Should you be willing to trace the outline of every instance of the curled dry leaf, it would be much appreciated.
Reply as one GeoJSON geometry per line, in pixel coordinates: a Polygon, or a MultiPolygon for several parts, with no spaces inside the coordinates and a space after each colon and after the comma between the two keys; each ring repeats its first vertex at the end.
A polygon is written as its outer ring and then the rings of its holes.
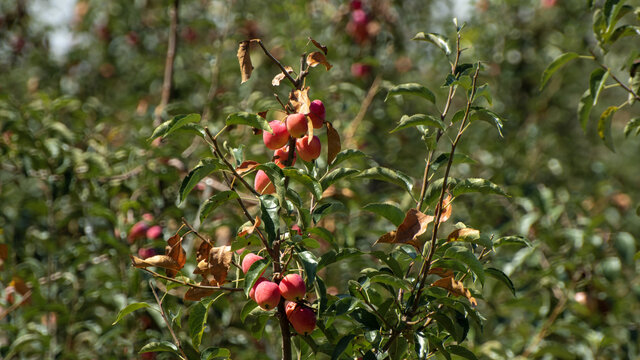
{"type": "Polygon", "coordinates": [[[333,67],[327,60],[325,56],[322,52],[313,52],[309,54],[308,55],[306,60],[307,64],[311,67],[314,67],[320,64],[324,65],[327,71],[331,69],[333,67]]]}
{"type": "MultiPolygon", "coordinates": [[[[281,81],[284,79],[285,79],[285,75],[283,72],[279,72],[272,80],[272,85],[275,86],[279,86],[281,81]]],[[[285,66],[285,70],[290,74],[292,74],[294,73],[293,69],[289,66],[285,66]]]]}
{"type": "Polygon", "coordinates": [[[246,160],[248,161],[245,161],[241,164],[235,169],[236,171],[239,175],[243,175],[245,173],[249,172],[259,165],[259,163],[255,161],[250,160],[246,160]]]}
{"type": "Polygon", "coordinates": [[[200,261],[194,271],[194,274],[198,274],[203,276],[205,285],[220,286],[226,281],[227,274],[230,267],[232,257],[231,246],[222,246],[220,247],[211,248],[208,258],[200,261]]]}
{"type": "Polygon", "coordinates": [[[433,286],[439,287],[443,288],[447,290],[452,294],[465,297],[468,299],[472,306],[477,306],[477,302],[475,298],[471,296],[470,290],[466,289],[461,281],[456,281],[452,275],[435,281],[432,285],[433,286]]]}
{"type": "Polygon", "coordinates": [[[326,46],[321,44],[312,38],[310,36],[308,39],[312,42],[314,46],[315,46],[322,51],[325,55],[328,53],[328,49],[326,46]]]}
{"type": "Polygon", "coordinates": [[[244,237],[244,236],[252,234],[255,230],[255,229],[261,225],[261,221],[260,217],[256,217],[256,218],[252,225],[250,225],[244,228],[238,233],[237,237],[244,237]]]}
{"type": "Polygon", "coordinates": [[[144,260],[135,256],[129,255],[132,261],[132,265],[137,268],[158,267],[164,268],[168,271],[172,269],[174,273],[182,268],[179,265],[175,260],[170,257],[166,255],[157,255],[144,259],[144,260]]]}
{"type": "Polygon", "coordinates": [[[182,246],[182,238],[177,233],[167,240],[168,244],[166,254],[177,263],[179,267],[175,269],[167,269],[167,276],[173,277],[177,274],[177,270],[179,270],[183,268],[186,262],[186,253],[182,246]]]}
{"type": "Polygon", "coordinates": [[[237,53],[237,55],[240,67],[242,80],[241,83],[246,82],[250,77],[252,73],[253,67],[250,56],[250,40],[240,42],[237,53]]]}
{"type": "Polygon", "coordinates": [[[376,243],[409,244],[415,247],[419,250],[421,249],[423,244],[418,240],[418,236],[422,235],[426,231],[427,227],[433,220],[433,216],[427,215],[415,209],[410,209],[406,214],[405,218],[396,231],[392,231],[380,237],[376,243]]]}
{"type": "Polygon", "coordinates": [[[314,132],[313,121],[310,119],[312,118],[308,116],[306,117],[308,122],[307,126],[308,144],[310,144],[313,139],[314,132]]]}
{"type": "Polygon", "coordinates": [[[451,206],[452,201],[452,197],[450,194],[446,194],[448,195],[443,199],[442,203],[444,206],[444,210],[441,214],[440,221],[440,223],[446,222],[450,217],[452,213],[452,204],[451,206]]]}
{"type": "Polygon", "coordinates": [[[456,241],[463,241],[469,238],[474,239],[476,239],[480,237],[480,233],[478,230],[470,228],[461,228],[463,229],[458,229],[453,231],[447,238],[447,242],[456,241]]]}
{"type": "Polygon", "coordinates": [[[327,129],[328,155],[327,160],[328,164],[331,164],[337,155],[341,150],[341,141],[340,136],[337,130],[333,126],[330,122],[326,122],[327,129]]]}
{"type": "Polygon", "coordinates": [[[290,101],[293,106],[296,113],[307,114],[310,112],[309,107],[311,102],[308,95],[309,87],[307,87],[301,90],[296,90],[290,93],[290,101]]]}
{"type": "Polygon", "coordinates": [[[207,259],[212,248],[211,244],[209,242],[203,241],[202,241],[196,252],[196,261],[200,262],[201,261],[207,259]]]}

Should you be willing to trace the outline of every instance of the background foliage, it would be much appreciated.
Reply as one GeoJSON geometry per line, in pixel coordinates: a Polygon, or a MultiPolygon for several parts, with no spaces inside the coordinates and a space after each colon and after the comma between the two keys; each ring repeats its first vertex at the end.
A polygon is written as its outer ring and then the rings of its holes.
{"type": "MultiPolygon", "coordinates": [[[[587,55],[598,46],[592,30],[592,13],[585,1],[478,1],[465,7],[444,1],[364,1],[369,23],[365,38],[348,29],[352,13],[349,4],[336,1],[285,1],[262,3],[239,1],[181,1],[178,44],[171,101],[164,114],[203,113],[211,129],[220,129],[228,113],[261,110],[275,104],[269,80],[279,71],[261,55],[253,60],[257,70],[249,82],[240,85],[236,53],[238,41],[259,36],[283,62],[296,64],[300,53],[309,50],[308,35],[329,46],[330,73],[312,72],[314,97],[324,99],[328,118],[345,136],[342,141],[372,156],[362,166],[382,165],[397,168],[419,180],[423,166],[413,146],[422,140],[408,132],[388,134],[402,115],[435,110],[412,98],[384,100],[391,85],[419,80],[442,98],[446,95],[440,81],[448,66],[437,47],[409,41],[418,31],[435,31],[451,36],[451,18],[456,16],[466,21],[464,44],[470,57],[483,59],[487,67],[480,80],[491,84],[494,110],[508,119],[503,128],[504,139],[488,124],[477,125],[460,144],[460,151],[476,161],[454,168],[454,176],[487,178],[503,186],[512,197],[461,197],[453,217],[487,233],[528,237],[533,247],[501,247],[493,256],[493,264],[513,278],[516,296],[500,283],[487,279],[478,308],[486,318],[483,329],[470,328],[469,344],[479,358],[635,358],[639,356],[640,292],[637,249],[640,235],[637,137],[624,138],[623,127],[639,113],[637,103],[618,112],[611,123],[615,154],[599,140],[594,120],[608,105],[623,102],[628,95],[617,87],[604,91],[584,132],[575,111],[595,66],[586,62],[570,63],[557,72],[543,91],[539,90],[543,69],[557,56],[570,50],[587,55]]],[[[162,227],[165,240],[177,230],[180,217],[196,219],[199,204],[220,186],[212,180],[180,204],[177,197],[180,180],[206,150],[205,145],[181,133],[159,146],[149,145],[155,108],[159,104],[169,23],[169,1],[89,1],[77,1],[72,17],[61,25],[72,34],[72,45],[64,55],[52,54],[52,26],[39,2],[5,2],[0,5],[0,243],[6,244],[1,280],[0,354],[4,358],[95,358],[98,348],[100,358],[136,358],[138,350],[151,339],[167,339],[166,327],[154,311],[140,310],[113,326],[117,312],[127,304],[142,301],[153,302],[145,274],[131,269],[128,255],[142,248],[163,249],[163,239],[128,242],[127,231],[147,213],[162,227]],[[28,294],[25,304],[11,307],[28,294]]],[[[393,227],[359,208],[359,204],[391,200],[405,207],[410,200],[382,182],[343,184],[340,198],[346,212],[323,219],[340,243],[370,251],[377,237],[393,227]]],[[[261,341],[254,340],[240,318],[240,308],[232,295],[212,303],[203,343],[230,349],[233,358],[278,358],[276,323],[268,323],[261,341]]],[[[612,45],[604,59],[622,79],[629,72],[622,65],[638,56],[639,37],[629,36],[612,45]]],[[[325,276],[343,292],[347,281],[374,260],[362,257],[327,268],[325,276]]],[[[197,226],[223,246],[244,219],[218,216],[197,226]]],[[[269,155],[249,131],[231,130],[229,144],[243,144],[258,161],[268,161],[269,155]]],[[[166,297],[167,309],[176,312],[182,307],[181,297],[166,297]]],[[[622,21],[638,25],[636,13],[622,21]]],[[[187,338],[187,325],[178,331],[187,338]]]]}

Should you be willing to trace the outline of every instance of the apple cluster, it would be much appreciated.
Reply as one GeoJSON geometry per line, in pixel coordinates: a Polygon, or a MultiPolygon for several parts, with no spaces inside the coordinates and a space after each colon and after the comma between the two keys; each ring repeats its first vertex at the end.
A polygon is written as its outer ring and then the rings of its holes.
{"type": "MultiPolygon", "coordinates": [[[[309,113],[305,114],[299,113],[289,114],[283,122],[279,120],[274,120],[269,123],[273,133],[263,132],[263,141],[266,147],[274,151],[274,161],[279,167],[284,168],[289,155],[290,151],[294,151],[292,165],[294,165],[298,156],[303,160],[309,162],[319,158],[321,151],[321,143],[318,137],[314,135],[312,139],[309,139],[308,131],[309,119],[314,129],[318,129],[322,127],[325,121],[325,107],[321,100],[313,100],[309,106],[309,113]],[[289,149],[288,145],[290,137],[296,138],[295,149],[289,149]]],[[[262,194],[271,194],[275,192],[275,188],[264,171],[260,170],[256,173],[254,184],[255,190],[262,194]]]]}
{"type": "MultiPolygon", "coordinates": [[[[281,279],[279,283],[272,282],[263,276],[263,272],[251,289],[248,296],[257,303],[263,310],[270,310],[277,307],[282,297],[288,301],[286,305],[286,315],[288,320],[295,330],[302,335],[307,335],[311,333],[315,327],[316,323],[316,316],[313,310],[303,303],[306,292],[306,286],[302,277],[296,273],[292,273],[288,274],[281,279]]],[[[244,257],[241,265],[244,273],[248,272],[252,264],[264,258],[251,252],[244,257]]]]}

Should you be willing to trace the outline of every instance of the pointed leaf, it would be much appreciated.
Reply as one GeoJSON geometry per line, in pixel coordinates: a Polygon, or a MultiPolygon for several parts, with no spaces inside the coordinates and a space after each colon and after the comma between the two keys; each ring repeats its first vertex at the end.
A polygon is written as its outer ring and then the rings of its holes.
{"type": "Polygon", "coordinates": [[[551,77],[556,71],[568,62],[574,59],[579,57],[578,53],[570,52],[561,55],[552,61],[547,67],[544,71],[542,77],[541,81],[540,90],[544,88],[551,77]]]}
{"type": "Polygon", "coordinates": [[[441,49],[446,55],[450,55],[451,51],[448,43],[448,39],[444,36],[436,33],[430,33],[418,32],[412,40],[426,41],[432,43],[441,49]]]}
{"type": "Polygon", "coordinates": [[[600,94],[605,85],[606,80],[609,74],[608,70],[606,71],[601,68],[597,68],[591,73],[590,78],[590,93],[592,97],[592,104],[594,107],[597,103],[600,94]]]}
{"type": "Polygon", "coordinates": [[[485,272],[492,277],[500,281],[507,286],[515,297],[516,293],[514,285],[510,278],[503,272],[497,268],[489,267],[485,268],[485,272]]]}
{"type": "Polygon", "coordinates": [[[531,243],[525,238],[520,236],[508,236],[497,239],[494,243],[494,247],[498,248],[504,245],[508,245],[513,244],[523,246],[532,247],[531,243]]]}
{"type": "Polygon", "coordinates": [[[407,83],[405,84],[398,85],[390,89],[385,99],[386,102],[391,96],[409,94],[419,96],[424,98],[433,103],[435,103],[435,96],[432,91],[425,87],[417,83],[407,83]]]}
{"type": "MultiPolygon", "coordinates": [[[[442,165],[447,164],[449,159],[450,155],[449,153],[445,153],[439,155],[431,164],[431,168],[434,172],[442,166],[442,165]]],[[[468,156],[463,154],[455,153],[453,158],[452,165],[464,163],[469,163],[471,164],[476,162],[474,160],[468,156]]]]}
{"type": "Polygon", "coordinates": [[[404,212],[401,209],[394,205],[386,203],[373,203],[365,206],[361,209],[372,212],[378,215],[382,216],[392,222],[396,227],[401,225],[405,216],[404,212]]]}
{"type": "Polygon", "coordinates": [[[320,64],[324,65],[327,71],[330,70],[333,66],[328,62],[324,53],[322,52],[313,52],[309,54],[308,53],[306,60],[307,64],[311,67],[314,67],[320,64]]]}
{"type": "Polygon", "coordinates": [[[597,126],[597,130],[599,137],[603,140],[605,144],[610,150],[615,151],[613,141],[611,134],[611,126],[612,118],[618,109],[616,106],[609,106],[601,115],[597,126]]]}
{"type": "Polygon", "coordinates": [[[405,189],[410,194],[413,186],[413,180],[407,175],[401,172],[382,167],[374,167],[363,171],[355,177],[360,178],[365,178],[378,180],[388,182],[399,186],[405,189]]]}
{"type": "Polygon", "coordinates": [[[230,351],[228,349],[224,348],[219,348],[212,347],[205,349],[201,354],[201,360],[211,360],[226,359],[230,359],[231,355],[230,351]]]}
{"type": "Polygon", "coordinates": [[[180,354],[176,345],[170,342],[166,341],[162,341],[158,342],[153,342],[149,343],[141,348],[138,353],[159,352],[171,352],[179,356],[180,354]]]}
{"type": "Polygon", "coordinates": [[[488,122],[494,125],[497,129],[499,133],[500,137],[503,137],[502,131],[503,127],[503,119],[496,113],[486,109],[478,107],[472,107],[473,111],[473,118],[476,118],[480,120],[488,122]]]}
{"type": "Polygon", "coordinates": [[[226,119],[225,124],[228,125],[246,125],[272,133],[273,132],[267,120],[261,117],[257,114],[245,112],[231,113],[226,119]]]}
{"type": "Polygon", "coordinates": [[[390,133],[393,133],[400,130],[420,125],[427,126],[431,126],[442,130],[446,129],[442,121],[434,116],[422,114],[416,114],[411,116],[403,115],[398,124],[390,133]]]}
{"type": "Polygon", "coordinates": [[[337,170],[333,171],[322,178],[320,182],[323,190],[325,190],[331,185],[341,179],[349,177],[360,172],[359,170],[350,168],[338,168],[337,170]]]}
{"type": "Polygon", "coordinates": [[[317,258],[314,254],[309,251],[303,251],[297,253],[299,259],[302,264],[306,274],[307,278],[306,284],[308,289],[310,289],[315,280],[316,273],[318,266],[318,262],[319,262],[317,258]]]}
{"type": "Polygon", "coordinates": [[[422,248],[422,243],[416,238],[421,235],[426,231],[427,227],[433,220],[433,216],[427,215],[413,208],[407,212],[403,221],[398,227],[397,230],[386,234],[379,238],[374,245],[378,243],[409,244],[415,247],[419,250],[422,248]]]}
{"type": "Polygon", "coordinates": [[[190,308],[188,320],[189,335],[191,336],[193,346],[197,348],[200,346],[203,334],[206,326],[207,320],[208,310],[210,306],[216,299],[206,299],[202,301],[194,304],[190,308]]]}
{"type": "Polygon", "coordinates": [[[124,317],[130,313],[136,310],[143,308],[148,308],[152,307],[149,304],[141,302],[137,302],[127,305],[124,309],[120,310],[115,320],[112,324],[113,326],[117,323],[124,317]]]}
{"type": "Polygon", "coordinates": [[[471,178],[460,181],[457,181],[456,185],[452,188],[452,194],[455,198],[465,193],[477,192],[485,194],[493,194],[505,196],[508,196],[499,186],[493,183],[488,180],[479,178],[471,178]]]}
{"type": "Polygon", "coordinates": [[[450,293],[458,296],[462,296],[466,297],[473,306],[477,306],[477,302],[475,298],[471,294],[469,290],[465,288],[463,282],[455,280],[453,276],[443,278],[439,279],[432,283],[432,286],[440,287],[445,289],[449,291],[450,293]]]}
{"type": "Polygon", "coordinates": [[[269,259],[261,259],[254,262],[250,267],[245,276],[244,291],[245,295],[249,298],[249,293],[251,289],[254,285],[257,280],[261,277],[270,263],[269,259]]]}
{"type": "Polygon", "coordinates": [[[626,138],[635,128],[636,130],[636,137],[640,132],[640,117],[635,117],[637,118],[632,118],[626,125],[624,129],[624,134],[626,138]]]}
{"type": "Polygon", "coordinates": [[[316,197],[316,201],[322,198],[322,187],[320,183],[316,180],[307,174],[302,169],[288,168],[284,168],[283,172],[285,176],[301,184],[316,197]]]}
{"type": "Polygon", "coordinates": [[[449,345],[447,348],[448,352],[465,358],[471,360],[478,360],[476,356],[469,350],[464,347],[457,345],[449,345]]]}
{"type": "Polygon", "coordinates": [[[200,114],[189,114],[187,115],[178,115],[167,121],[161,124],[156,128],[151,136],[148,140],[149,141],[153,140],[159,137],[165,137],[169,135],[175,131],[192,123],[198,123],[200,120],[200,114]]]}
{"type": "Polygon", "coordinates": [[[271,195],[260,195],[260,200],[261,218],[264,225],[267,235],[267,239],[270,246],[277,236],[276,232],[279,227],[279,222],[280,220],[278,214],[280,207],[279,201],[275,196],[271,195]]]}
{"type": "Polygon", "coordinates": [[[593,97],[591,96],[591,92],[588,88],[583,94],[580,100],[577,111],[579,120],[582,127],[586,133],[586,128],[589,120],[589,116],[593,105],[593,97]]]}
{"type": "Polygon", "coordinates": [[[229,200],[238,199],[239,195],[235,191],[231,190],[226,190],[228,191],[223,191],[218,193],[211,197],[202,205],[202,209],[200,215],[200,222],[204,221],[210,213],[212,211],[225,202],[229,200]]]}
{"type": "Polygon", "coordinates": [[[477,276],[481,283],[484,283],[485,276],[483,266],[476,256],[469,250],[463,247],[453,246],[445,251],[445,257],[455,259],[465,263],[473,273],[477,276]]]}
{"type": "Polygon", "coordinates": [[[184,200],[189,193],[197,184],[199,182],[207,176],[214,171],[224,169],[226,168],[222,162],[215,158],[204,158],[199,162],[197,166],[192,169],[187,176],[183,180],[179,192],[179,198],[180,202],[184,201],[184,200]]]}
{"type": "Polygon", "coordinates": [[[339,133],[335,129],[332,124],[333,123],[326,121],[327,131],[327,142],[328,142],[327,146],[328,152],[327,159],[327,163],[331,164],[340,152],[341,150],[341,142],[339,133]]]}
{"type": "Polygon", "coordinates": [[[331,164],[330,167],[333,167],[349,159],[363,157],[367,157],[367,155],[361,151],[356,149],[345,149],[347,150],[340,151],[336,156],[333,162],[327,162],[331,164]]]}
{"type": "Polygon", "coordinates": [[[316,46],[319,50],[321,50],[326,56],[328,52],[328,50],[326,46],[321,44],[312,38],[310,37],[308,37],[309,41],[311,41],[315,47],[316,46]]]}

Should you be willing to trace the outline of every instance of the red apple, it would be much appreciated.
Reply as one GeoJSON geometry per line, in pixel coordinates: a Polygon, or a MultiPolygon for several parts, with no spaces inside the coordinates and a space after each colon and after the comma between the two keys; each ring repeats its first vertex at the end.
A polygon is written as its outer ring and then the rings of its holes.
{"type": "MultiPolygon", "coordinates": [[[[284,164],[287,160],[289,156],[289,146],[285,146],[275,151],[274,156],[274,162],[278,165],[284,165],[284,164]]],[[[291,166],[295,165],[295,164],[297,157],[295,151],[294,153],[293,160],[291,166]]]]}
{"type": "Polygon", "coordinates": [[[303,335],[307,335],[311,333],[314,329],[316,325],[316,316],[312,309],[306,306],[298,304],[288,317],[289,321],[297,332],[303,335]]]}
{"type": "Polygon", "coordinates": [[[277,120],[272,120],[269,124],[273,132],[274,133],[270,133],[266,131],[263,132],[263,141],[266,147],[272,150],[276,150],[282,147],[287,144],[289,137],[289,133],[286,126],[281,122],[277,120]]]}
{"type": "Polygon", "coordinates": [[[259,260],[263,259],[264,258],[260,256],[252,253],[249,253],[243,258],[241,266],[242,266],[243,273],[247,273],[250,268],[252,264],[259,260]]]}
{"type": "Polygon", "coordinates": [[[257,192],[261,194],[270,194],[275,193],[275,186],[271,182],[267,175],[263,170],[259,170],[256,174],[254,183],[254,187],[257,192]]]}
{"type": "Polygon", "coordinates": [[[300,227],[296,224],[295,223],[292,227],[292,230],[297,232],[300,235],[302,235],[302,231],[300,227]]]}
{"type": "Polygon", "coordinates": [[[152,240],[160,238],[162,235],[162,227],[158,225],[156,225],[151,227],[146,231],[146,235],[147,239],[152,239],[152,240]]]}
{"type": "Polygon", "coordinates": [[[156,251],[154,249],[150,248],[140,248],[138,251],[138,256],[142,259],[144,260],[145,259],[153,256],[156,255],[156,251]]]}
{"type": "Polygon", "coordinates": [[[285,306],[285,312],[288,319],[297,306],[297,303],[288,301],[285,306]]]}
{"type": "Polygon", "coordinates": [[[295,113],[297,114],[291,114],[287,116],[286,121],[286,126],[288,131],[290,135],[296,138],[300,138],[306,134],[308,129],[308,123],[305,114],[295,113]]]}
{"type": "Polygon", "coordinates": [[[254,297],[256,302],[262,309],[269,310],[275,308],[279,303],[281,294],[278,286],[276,283],[269,281],[263,281],[256,287],[254,297]]]}
{"type": "Polygon", "coordinates": [[[280,294],[286,299],[291,301],[295,301],[302,300],[306,293],[306,288],[304,280],[299,274],[294,273],[286,275],[279,284],[280,294]]]}
{"type": "Polygon", "coordinates": [[[146,221],[139,221],[131,227],[131,228],[128,235],[128,239],[129,243],[133,243],[136,240],[145,237],[149,227],[146,221]]]}
{"type": "Polygon", "coordinates": [[[322,127],[324,122],[326,113],[325,108],[321,100],[315,100],[311,102],[309,107],[310,111],[308,115],[312,122],[314,129],[318,129],[322,127]]]}
{"type": "Polygon", "coordinates": [[[257,287],[261,282],[266,281],[267,281],[267,279],[263,277],[260,277],[260,278],[256,280],[253,287],[251,288],[249,292],[249,296],[252,300],[256,301],[255,298],[255,291],[257,287]]]}
{"type": "Polygon", "coordinates": [[[305,161],[309,162],[316,159],[320,156],[321,150],[321,144],[319,139],[317,136],[313,136],[313,138],[309,144],[308,135],[304,137],[296,140],[296,149],[300,157],[305,161]]]}

